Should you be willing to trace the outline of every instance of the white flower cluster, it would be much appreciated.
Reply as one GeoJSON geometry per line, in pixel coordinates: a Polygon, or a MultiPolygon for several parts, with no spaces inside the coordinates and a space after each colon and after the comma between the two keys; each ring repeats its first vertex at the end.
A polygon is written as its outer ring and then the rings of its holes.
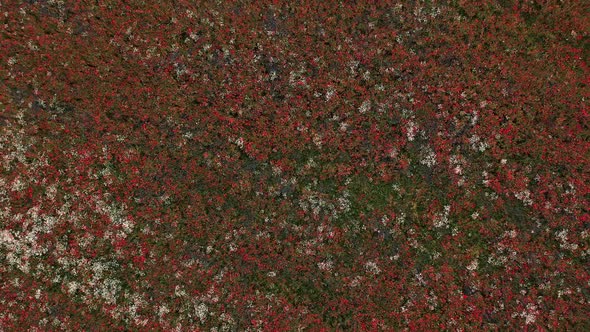
{"type": "Polygon", "coordinates": [[[300,208],[307,212],[311,212],[315,217],[319,216],[321,212],[325,213],[331,220],[338,218],[341,212],[346,212],[350,210],[351,203],[346,192],[343,197],[338,198],[337,203],[329,201],[323,198],[319,195],[314,193],[310,193],[303,198],[299,200],[299,204],[300,208]]]}
{"type": "Polygon", "coordinates": [[[471,146],[473,150],[477,150],[481,152],[485,151],[489,146],[487,142],[483,141],[479,136],[475,135],[474,135],[469,138],[469,139],[471,146]]]}
{"type": "Polygon", "coordinates": [[[348,64],[349,69],[351,74],[356,75],[356,72],[358,67],[360,63],[360,62],[355,60],[351,60],[348,64]]]}
{"type": "Polygon", "coordinates": [[[381,270],[376,263],[372,261],[369,261],[365,263],[365,267],[366,271],[375,275],[380,273],[381,271],[381,270]]]}
{"type": "Polygon", "coordinates": [[[458,175],[461,176],[457,183],[458,186],[462,186],[465,182],[465,177],[464,179],[463,172],[464,160],[461,156],[455,155],[453,155],[449,157],[449,163],[451,167],[453,172],[458,175]]]}
{"type": "Polygon", "coordinates": [[[396,224],[401,225],[405,223],[406,214],[403,212],[402,212],[398,215],[397,215],[395,220],[396,224]]]}
{"type": "Polygon", "coordinates": [[[519,316],[525,319],[525,324],[528,325],[535,323],[537,317],[539,313],[537,306],[531,303],[528,303],[525,310],[523,312],[519,313],[515,313],[511,316],[514,318],[518,316],[519,316]]]}
{"type": "Polygon", "coordinates": [[[370,110],[371,106],[371,102],[369,100],[365,100],[358,109],[361,114],[363,114],[370,110]]]}
{"type": "Polygon", "coordinates": [[[158,309],[157,313],[159,318],[161,319],[163,316],[164,315],[170,312],[170,309],[165,305],[163,304],[159,306],[158,309]]]}
{"type": "Polygon", "coordinates": [[[328,271],[328,272],[332,270],[333,268],[333,263],[331,260],[328,260],[320,262],[317,264],[319,269],[324,271],[328,271]]]}
{"type": "Polygon", "coordinates": [[[429,147],[423,147],[421,151],[422,158],[420,161],[421,164],[426,166],[429,167],[435,166],[437,162],[436,159],[436,155],[434,151],[429,147]]]}
{"type": "Polygon", "coordinates": [[[22,181],[20,176],[17,176],[12,183],[11,190],[12,191],[19,192],[26,188],[26,183],[22,181]]]}
{"type": "Polygon", "coordinates": [[[467,266],[467,270],[472,271],[473,271],[477,270],[478,266],[478,261],[479,260],[475,259],[467,266]]]}
{"type": "MultiPolygon", "coordinates": [[[[0,248],[4,248],[7,252],[6,257],[10,265],[15,266],[25,273],[29,272],[30,268],[29,258],[31,257],[45,254],[49,249],[44,246],[40,246],[37,242],[38,235],[46,234],[51,232],[58,221],[57,217],[51,215],[39,214],[39,207],[33,207],[27,211],[26,215],[18,214],[11,216],[15,220],[21,220],[22,229],[18,230],[0,230],[0,248]]],[[[60,210],[67,210],[69,205],[65,204],[60,210]]],[[[77,215],[71,215],[72,220],[77,220],[77,215]]]]}
{"type": "Polygon", "coordinates": [[[28,125],[24,118],[25,110],[20,110],[16,116],[17,119],[16,123],[7,123],[7,125],[2,127],[0,133],[0,147],[3,151],[2,156],[2,161],[6,170],[10,171],[13,167],[12,162],[17,161],[30,167],[34,167],[27,162],[26,153],[35,142],[35,138],[32,136],[26,136],[25,129],[28,125]]]}
{"type": "Polygon", "coordinates": [[[343,193],[343,196],[338,198],[338,201],[340,209],[345,213],[349,211],[350,211],[352,205],[350,200],[349,199],[350,194],[349,192],[345,190],[343,193]]]}
{"type": "Polygon", "coordinates": [[[339,131],[340,130],[342,132],[346,132],[349,126],[349,124],[345,122],[341,122],[340,125],[339,131]]]}
{"type": "Polygon", "coordinates": [[[230,138],[228,139],[230,143],[234,143],[235,144],[241,149],[245,148],[244,147],[244,139],[241,137],[237,137],[239,138],[233,138],[235,139],[230,138]]]}
{"type": "Polygon", "coordinates": [[[146,325],[148,321],[147,319],[142,319],[144,320],[139,319],[139,315],[137,314],[137,310],[147,305],[147,303],[143,297],[138,294],[134,294],[130,296],[130,297],[133,304],[128,307],[127,310],[126,314],[133,320],[136,325],[140,326],[144,326],[146,325]]]}
{"type": "Polygon", "coordinates": [[[574,243],[569,243],[568,240],[568,232],[567,230],[563,230],[555,233],[557,239],[560,243],[561,248],[573,251],[577,249],[578,248],[578,244],[574,243]]]}
{"type": "MultiPolygon", "coordinates": [[[[88,292],[88,290],[92,290],[92,295],[98,298],[101,298],[110,304],[116,304],[118,295],[121,290],[121,281],[108,276],[108,272],[112,271],[112,267],[116,267],[119,265],[114,261],[95,261],[90,264],[89,270],[91,270],[92,279],[88,281],[86,285],[81,285],[80,287],[82,292],[88,292]]],[[[79,260],[78,265],[86,269],[87,269],[85,262],[79,260]]]]}
{"type": "Polygon", "coordinates": [[[493,254],[489,256],[487,262],[490,264],[497,266],[502,266],[506,264],[508,260],[508,257],[504,255],[496,256],[498,255],[493,254]]]}
{"type": "Polygon", "coordinates": [[[448,216],[450,212],[450,205],[446,205],[444,208],[444,212],[437,214],[437,215],[434,221],[434,226],[438,228],[443,227],[443,226],[448,227],[449,222],[448,216]]]}
{"type": "Polygon", "coordinates": [[[316,134],[318,133],[314,134],[313,135],[312,140],[315,145],[319,148],[321,148],[323,143],[322,138],[323,140],[323,136],[320,134],[316,134]]]}
{"type": "Polygon", "coordinates": [[[20,241],[15,239],[11,232],[7,230],[3,230],[0,234],[0,246],[7,250],[6,258],[9,264],[15,266],[25,273],[29,272],[30,266],[28,262],[28,258],[33,254],[25,245],[24,241],[20,241]]]}
{"type": "Polygon", "coordinates": [[[329,86],[325,95],[326,102],[327,101],[329,101],[335,94],[335,89],[331,86],[329,86]]]}
{"type": "MultiPolygon", "coordinates": [[[[474,111],[471,117],[471,125],[474,126],[477,122],[479,118],[478,113],[477,111],[474,111]]],[[[482,108],[486,106],[488,104],[484,102],[482,102],[481,105],[483,105],[482,108]]]]}
{"type": "Polygon", "coordinates": [[[108,204],[104,201],[99,198],[96,202],[96,207],[97,211],[103,214],[108,216],[113,224],[122,226],[123,230],[119,236],[126,237],[130,233],[135,225],[135,223],[128,218],[124,216],[125,212],[124,211],[125,206],[123,205],[119,207],[114,204],[108,204]]]}
{"type": "Polygon", "coordinates": [[[297,71],[292,71],[290,72],[289,81],[289,85],[292,87],[296,87],[294,86],[301,85],[307,87],[307,82],[305,76],[304,76],[306,72],[304,68],[301,69],[297,71]]]}
{"type": "Polygon", "coordinates": [[[416,124],[411,120],[409,121],[408,121],[406,129],[406,134],[408,141],[413,141],[418,130],[418,128],[416,124]]]}
{"type": "Polygon", "coordinates": [[[527,189],[524,190],[515,194],[515,197],[523,202],[525,205],[530,206],[533,204],[533,201],[530,196],[531,192],[527,189]]]}
{"type": "Polygon", "coordinates": [[[206,304],[201,302],[202,303],[196,304],[195,303],[194,308],[196,316],[198,317],[201,323],[204,323],[207,318],[208,312],[209,314],[208,308],[206,304]]]}

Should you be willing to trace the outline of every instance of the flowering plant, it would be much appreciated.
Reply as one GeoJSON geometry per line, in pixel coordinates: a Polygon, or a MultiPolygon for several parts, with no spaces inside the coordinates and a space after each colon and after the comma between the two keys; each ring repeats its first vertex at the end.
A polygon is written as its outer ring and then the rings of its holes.
{"type": "Polygon", "coordinates": [[[350,2],[228,1],[6,1],[0,3],[0,266],[0,331],[91,330],[238,331],[315,330],[584,330],[590,328],[589,93],[589,14],[585,1],[366,1],[350,2]]]}

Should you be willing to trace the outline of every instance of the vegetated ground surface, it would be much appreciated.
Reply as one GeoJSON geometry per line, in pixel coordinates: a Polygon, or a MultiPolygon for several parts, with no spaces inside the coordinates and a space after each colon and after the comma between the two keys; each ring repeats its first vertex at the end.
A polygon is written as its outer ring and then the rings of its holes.
{"type": "Polygon", "coordinates": [[[586,1],[205,1],[119,1],[7,0],[0,3],[0,331],[92,331],[483,330],[590,330],[589,93],[590,3],[586,1]]]}

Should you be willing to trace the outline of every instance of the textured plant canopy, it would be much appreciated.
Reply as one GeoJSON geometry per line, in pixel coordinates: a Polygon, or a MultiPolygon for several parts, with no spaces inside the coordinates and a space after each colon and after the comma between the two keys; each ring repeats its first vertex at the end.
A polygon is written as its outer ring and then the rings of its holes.
{"type": "Polygon", "coordinates": [[[0,2],[0,331],[115,331],[452,330],[590,330],[590,140],[589,115],[590,2],[584,1],[230,1],[7,1],[0,2]]]}

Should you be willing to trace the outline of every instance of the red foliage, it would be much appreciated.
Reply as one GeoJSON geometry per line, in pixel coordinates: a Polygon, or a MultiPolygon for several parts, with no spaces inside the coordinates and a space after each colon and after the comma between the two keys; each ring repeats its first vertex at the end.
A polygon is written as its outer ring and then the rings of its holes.
{"type": "Polygon", "coordinates": [[[316,330],[585,330],[590,314],[589,112],[589,6],[583,1],[523,1],[312,2],[264,1],[258,2],[22,1],[12,0],[0,5],[0,253],[0,330],[316,330]]]}

